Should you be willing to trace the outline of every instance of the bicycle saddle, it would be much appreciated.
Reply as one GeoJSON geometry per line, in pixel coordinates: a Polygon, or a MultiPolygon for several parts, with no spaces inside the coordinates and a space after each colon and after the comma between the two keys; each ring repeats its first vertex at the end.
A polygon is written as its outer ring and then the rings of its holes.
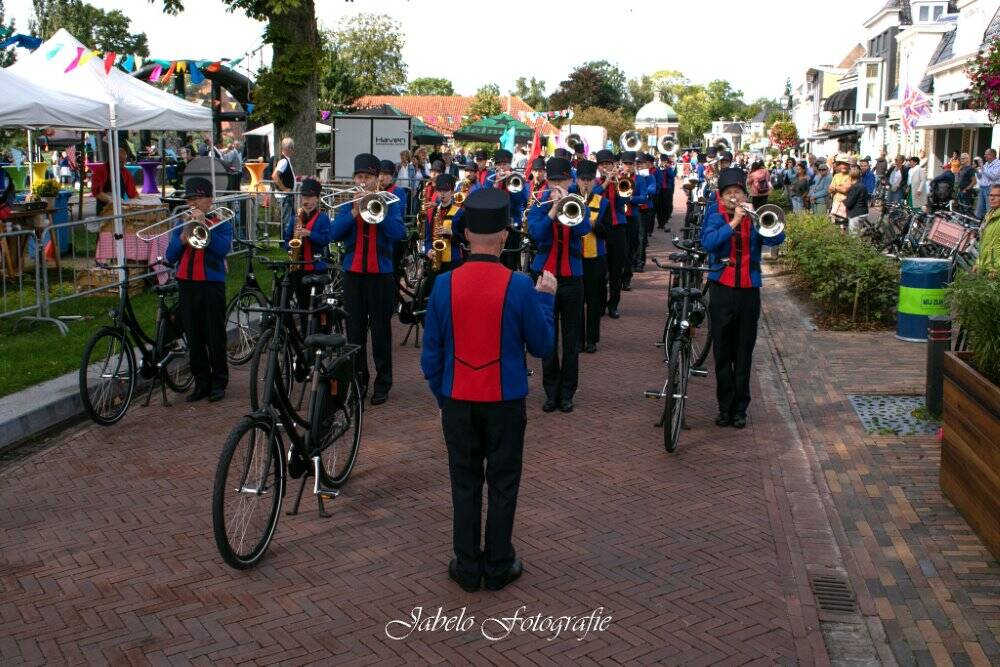
{"type": "Polygon", "coordinates": [[[699,299],[702,295],[702,289],[695,287],[675,287],[670,289],[670,298],[682,298],[686,296],[690,299],[699,299]]]}
{"type": "Polygon", "coordinates": [[[304,344],[310,348],[326,348],[336,350],[343,347],[347,342],[346,336],[339,334],[313,334],[305,337],[304,344]]]}
{"type": "Polygon", "coordinates": [[[301,281],[302,285],[308,287],[316,286],[319,287],[332,283],[333,279],[329,274],[314,274],[303,277],[301,281]]]}
{"type": "Polygon", "coordinates": [[[155,285],[151,290],[156,294],[161,295],[165,295],[175,293],[178,291],[178,284],[175,282],[171,282],[163,285],[155,285]]]}

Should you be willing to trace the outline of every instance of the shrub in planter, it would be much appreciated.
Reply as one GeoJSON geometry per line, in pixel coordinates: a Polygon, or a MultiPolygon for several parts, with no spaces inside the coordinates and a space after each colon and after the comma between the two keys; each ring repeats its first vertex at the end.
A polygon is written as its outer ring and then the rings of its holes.
{"type": "Polygon", "coordinates": [[[842,326],[845,322],[889,325],[894,321],[898,296],[899,267],[865,241],[844,234],[824,216],[807,213],[798,213],[787,216],[786,227],[785,259],[825,312],[828,323],[834,326],[842,326]]]}
{"type": "Polygon", "coordinates": [[[32,192],[36,198],[54,197],[58,196],[61,188],[60,183],[54,179],[46,179],[35,184],[32,192]]]}
{"type": "Polygon", "coordinates": [[[971,363],[977,370],[994,384],[1000,387],[1000,279],[992,278],[980,273],[960,273],[949,286],[947,292],[950,304],[958,322],[970,332],[971,363]]]}
{"type": "Polygon", "coordinates": [[[791,204],[783,188],[773,188],[768,197],[768,203],[778,205],[787,210],[791,209],[791,204]]]}

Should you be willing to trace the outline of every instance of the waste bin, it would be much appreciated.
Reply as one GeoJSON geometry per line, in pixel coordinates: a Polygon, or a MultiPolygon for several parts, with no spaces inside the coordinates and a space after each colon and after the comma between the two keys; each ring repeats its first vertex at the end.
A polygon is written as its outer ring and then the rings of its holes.
{"type": "Polygon", "coordinates": [[[949,311],[945,298],[945,290],[948,280],[950,263],[947,259],[931,258],[906,258],[902,260],[896,337],[901,340],[916,342],[926,342],[928,321],[929,316],[947,315],[949,311]]]}
{"type": "MultiPolygon", "coordinates": [[[[55,211],[52,218],[53,224],[57,225],[69,222],[69,200],[74,195],[74,190],[60,190],[55,200],[55,211]]],[[[65,254],[69,249],[71,238],[71,231],[69,227],[58,228],[58,245],[60,254],[65,254]]]]}

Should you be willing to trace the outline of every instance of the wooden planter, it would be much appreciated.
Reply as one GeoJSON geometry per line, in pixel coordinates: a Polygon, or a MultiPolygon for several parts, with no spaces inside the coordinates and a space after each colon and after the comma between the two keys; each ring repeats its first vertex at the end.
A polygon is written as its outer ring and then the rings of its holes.
{"type": "Polygon", "coordinates": [[[1000,560],[1000,389],[969,365],[970,352],[953,353],[945,354],[943,408],[943,435],[940,476],[940,485],[943,492],[961,513],[994,556],[1000,560]]]}

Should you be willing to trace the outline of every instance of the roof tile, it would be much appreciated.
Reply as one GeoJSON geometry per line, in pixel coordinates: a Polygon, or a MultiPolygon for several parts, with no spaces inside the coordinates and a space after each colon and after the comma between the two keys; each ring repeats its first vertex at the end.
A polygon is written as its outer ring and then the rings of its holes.
{"type": "MultiPolygon", "coordinates": [[[[427,124],[450,137],[456,130],[472,121],[463,118],[475,98],[471,96],[427,96],[405,95],[395,96],[384,95],[362,97],[354,105],[359,108],[368,108],[386,104],[390,104],[408,115],[420,117],[427,124]]],[[[519,111],[530,112],[536,111],[518,96],[510,96],[510,113],[517,119],[519,111]]],[[[537,125],[543,134],[558,133],[558,129],[549,122],[542,119],[537,125]]],[[[502,111],[507,110],[509,96],[500,96],[502,111]]],[[[532,127],[536,126],[526,119],[525,123],[532,127]]]]}

